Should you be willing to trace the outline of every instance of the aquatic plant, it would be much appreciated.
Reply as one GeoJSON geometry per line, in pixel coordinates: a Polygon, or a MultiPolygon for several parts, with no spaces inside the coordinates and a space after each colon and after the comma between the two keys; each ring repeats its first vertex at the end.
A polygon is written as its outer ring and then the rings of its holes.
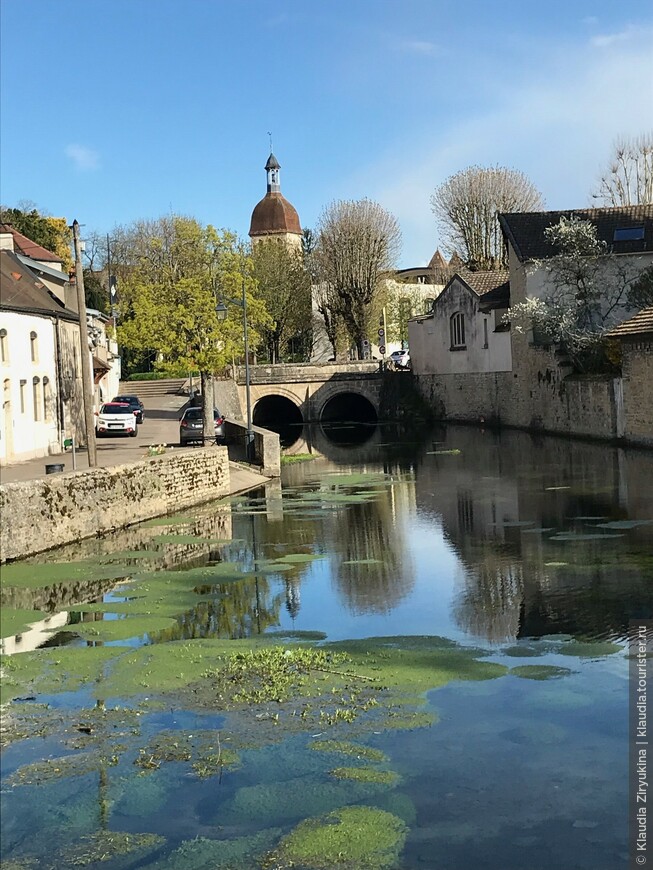
{"type": "Polygon", "coordinates": [[[551,665],[524,665],[511,668],[510,674],[517,677],[534,680],[540,680],[557,679],[569,675],[573,673],[570,669],[551,665]]]}
{"type": "Polygon", "coordinates": [[[112,869],[116,867],[115,859],[128,855],[131,863],[138,857],[142,858],[165,842],[165,838],[151,833],[138,834],[107,831],[100,831],[84,838],[57,857],[57,862],[48,866],[55,870],[59,870],[63,867],[82,867],[104,862],[111,861],[112,869]]]}
{"type": "Polygon", "coordinates": [[[385,770],[368,766],[350,767],[343,766],[331,770],[330,773],[334,778],[344,780],[352,780],[358,782],[382,784],[390,786],[396,785],[400,780],[399,774],[391,770],[385,770]]]}
{"type": "Polygon", "coordinates": [[[217,809],[215,820],[219,825],[248,824],[253,818],[262,826],[284,825],[311,816],[320,815],[343,806],[371,800],[392,786],[392,782],[348,781],[326,781],[322,778],[302,776],[280,782],[270,782],[239,788],[233,797],[221,803],[217,809]]]}
{"type": "Polygon", "coordinates": [[[0,637],[5,638],[13,637],[25,631],[33,624],[45,618],[49,615],[42,611],[38,610],[16,609],[4,606],[0,610],[0,637]]]}
{"type": "Polygon", "coordinates": [[[309,744],[309,748],[313,750],[328,753],[335,753],[369,761],[379,762],[383,762],[387,761],[387,756],[380,750],[358,743],[341,740],[314,740],[309,744]]]}
{"type": "Polygon", "coordinates": [[[283,838],[277,848],[264,865],[268,867],[287,868],[299,866],[308,870],[382,870],[396,865],[406,838],[407,828],[402,820],[385,811],[374,807],[358,806],[341,808],[319,818],[308,819],[300,823],[290,834],[283,838]]]}
{"type": "Polygon", "coordinates": [[[212,839],[201,837],[185,841],[166,857],[145,865],[144,870],[259,870],[260,866],[258,858],[268,851],[281,834],[281,829],[274,828],[261,831],[246,837],[227,839],[212,839]]]}

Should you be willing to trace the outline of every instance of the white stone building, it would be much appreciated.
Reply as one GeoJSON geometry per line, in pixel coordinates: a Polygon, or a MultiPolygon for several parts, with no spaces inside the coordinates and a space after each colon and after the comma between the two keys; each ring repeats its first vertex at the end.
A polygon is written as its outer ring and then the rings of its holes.
{"type": "Polygon", "coordinates": [[[473,273],[465,270],[460,274],[455,274],[435,301],[431,313],[409,320],[409,341],[412,369],[417,374],[444,374],[512,371],[512,359],[509,327],[502,321],[510,300],[508,273],[501,271],[473,273]]]}

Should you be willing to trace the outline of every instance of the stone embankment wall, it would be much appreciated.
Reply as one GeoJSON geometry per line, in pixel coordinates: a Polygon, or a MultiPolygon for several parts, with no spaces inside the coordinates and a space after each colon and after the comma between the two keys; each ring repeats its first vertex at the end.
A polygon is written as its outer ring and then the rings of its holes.
{"type": "MultiPolygon", "coordinates": [[[[279,434],[260,427],[252,426],[252,431],[254,435],[254,455],[250,461],[254,464],[260,466],[261,473],[269,477],[278,477],[280,473],[281,451],[279,434]]],[[[225,419],[225,432],[227,440],[230,459],[238,461],[247,461],[246,450],[246,443],[247,429],[246,424],[230,419],[225,419]]]]}
{"type": "Polygon", "coordinates": [[[653,341],[643,335],[640,341],[628,340],[622,341],[622,363],[625,436],[630,441],[653,447],[653,341]]]}
{"type": "Polygon", "coordinates": [[[225,447],[212,447],[166,456],[155,457],[124,465],[92,469],[0,486],[0,513],[2,520],[0,535],[0,560],[5,561],[27,556],[79,540],[121,528],[158,516],[227,495],[231,489],[228,454],[225,447]]]}

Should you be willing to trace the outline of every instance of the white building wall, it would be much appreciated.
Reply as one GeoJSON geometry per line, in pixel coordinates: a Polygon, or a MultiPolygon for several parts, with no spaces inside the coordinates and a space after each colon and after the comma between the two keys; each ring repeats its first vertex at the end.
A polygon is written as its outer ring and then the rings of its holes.
{"type": "Polygon", "coordinates": [[[2,339],[3,352],[0,361],[0,376],[3,393],[3,412],[0,416],[0,461],[14,461],[48,455],[60,449],[57,413],[57,382],[54,323],[49,318],[0,310],[0,330],[7,330],[2,339]],[[35,359],[31,359],[33,347],[35,359]]]}
{"type": "Polygon", "coordinates": [[[409,341],[412,369],[415,374],[449,374],[512,371],[512,364],[510,331],[495,331],[500,321],[496,311],[486,313],[480,312],[479,303],[481,298],[459,282],[455,280],[437,301],[433,315],[415,319],[409,322],[409,341]],[[465,344],[463,348],[452,349],[451,332],[451,317],[458,312],[463,314],[465,327],[465,344]],[[483,323],[487,321],[487,332],[483,323]],[[487,333],[487,347],[485,340],[487,333]]]}

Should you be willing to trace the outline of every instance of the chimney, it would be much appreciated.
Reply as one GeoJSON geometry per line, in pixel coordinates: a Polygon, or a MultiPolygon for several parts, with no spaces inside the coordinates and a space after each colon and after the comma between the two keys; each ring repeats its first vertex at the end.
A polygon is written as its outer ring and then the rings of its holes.
{"type": "Polygon", "coordinates": [[[14,252],[14,238],[12,233],[2,232],[0,234],[0,250],[5,250],[9,251],[14,252]]]}

